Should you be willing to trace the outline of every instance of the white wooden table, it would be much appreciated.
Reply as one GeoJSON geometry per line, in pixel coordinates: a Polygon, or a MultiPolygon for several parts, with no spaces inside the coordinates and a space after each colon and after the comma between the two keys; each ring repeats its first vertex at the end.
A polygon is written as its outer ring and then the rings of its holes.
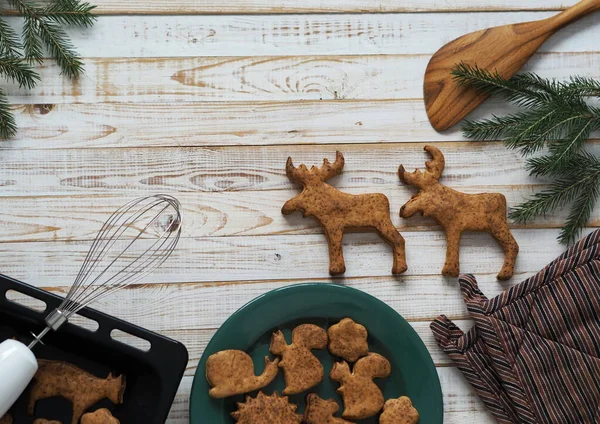
{"type": "MultiPolygon", "coordinates": [[[[422,101],[422,79],[427,60],[440,46],[463,33],[497,25],[547,17],[564,6],[562,0],[344,0],[170,0],[97,0],[99,19],[93,30],[70,30],[77,48],[85,58],[86,75],[74,84],[62,78],[53,62],[45,63],[42,83],[31,93],[7,88],[17,108],[20,130],[16,139],[0,144],[0,272],[61,294],[67,289],[97,229],[112,210],[137,195],[162,192],[177,196],[184,205],[185,229],[176,254],[144,285],[136,286],[98,304],[97,308],[186,343],[191,358],[168,422],[188,422],[188,398],[196,364],[206,344],[224,320],[247,301],[271,289],[301,282],[339,283],[361,289],[387,302],[411,323],[427,345],[438,368],[444,394],[446,423],[487,423],[493,420],[468,384],[434,342],[427,325],[438,314],[445,313],[466,329],[471,326],[456,280],[440,277],[446,240],[435,224],[422,218],[400,220],[398,210],[414,191],[401,186],[395,172],[400,162],[409,168],[424,167],[423,143],[436,142],[446,155],[445,184],[467,192],[502,191],[512,206],[545,185],[526,176],[520,156],[497,143],[467,143],[458,129],[439,135],[428,125],[422,101]],[[321,230],[315,222],[296,214],[286,219],[279,213],[283,203],[299,191],[284,174],[285,159],[291,154],[296,163],[320,164],[324,156],[332,159],[337,148],[346,155],[345,171],[332,184],[351,193],[382,192],[390,198],[392,219],[407,240],[408,273],[399,279],[390,276],[391,254],[389,247],[374,234],[350,234],[343,241],[348,271],[342,279],[328,278],[327,247],[321,230]]],[[[515,279],[499,284],[494,278],[502,263],[501,249],[486,235],[467,235],[462,242],[462,271],[476,273],[486,294],[493,296],[537,271],[564,249],[555,242],[564,211],[513,231],[521,247],[515,279]]],[[[549,41],[525,68],[561,79],[574,73],[600,78],[599,15],[574,24],[549,41]]],[[[489,103],[477,112],[478,116],[507,108],[489,103]]],[[[600,211],[595,210],[590,226],[599,225],[600,211]]]]}

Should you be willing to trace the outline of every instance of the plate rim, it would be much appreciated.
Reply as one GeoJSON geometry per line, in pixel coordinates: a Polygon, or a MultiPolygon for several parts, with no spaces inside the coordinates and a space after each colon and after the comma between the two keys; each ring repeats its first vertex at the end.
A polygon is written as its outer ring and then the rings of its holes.
{"type": "Polygon", "coordinates": [[[418,349],[424,352],[428,366],[432,368],[435,372],[435,386],[432,395],[439,398],[441,414],[441,424],[445,413],[443,403],[443,394],[437,368],[430,353],[422,339],[410,323],[392,307],[378,298],[364,291],[345,285],[333,283],[297,283],[281,287],[275,288],[259,295],[244,304],[240,307],[225,320],[211,338],[199,359],[192,383],[189,398],[189,422],[192,424],[194,403],[193,401],[196,385],[196,380],[199,378],[206,379],[205,372],[200,370],[200,365],[211,346],[219,341],[218,335],[228,327],[247,309],[283,292],[294,291],[308,291],[312,290],[339,291],[350,292],[357,296],[375,303],[392,313],[398,319],[403,322],[420,342],[418,349]]]}

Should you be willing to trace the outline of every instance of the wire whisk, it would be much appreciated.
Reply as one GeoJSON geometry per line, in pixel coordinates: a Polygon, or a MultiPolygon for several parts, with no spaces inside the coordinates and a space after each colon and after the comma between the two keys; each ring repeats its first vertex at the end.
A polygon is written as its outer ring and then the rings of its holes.
{"type": "Polygon", "coordinates": [[[104,224],[95,238],[70,290],[62,303],[45,318],[47,327],[27,346],[31,349],[51,330],[57,330],[74,314],[86,306],[114,292],[141,280],[162,265],[175,249],[181,235],[182,221],[181,206],[178,200],[169,195],[154,195],[136,199],[126,204],[113,213],[104,224]]]}

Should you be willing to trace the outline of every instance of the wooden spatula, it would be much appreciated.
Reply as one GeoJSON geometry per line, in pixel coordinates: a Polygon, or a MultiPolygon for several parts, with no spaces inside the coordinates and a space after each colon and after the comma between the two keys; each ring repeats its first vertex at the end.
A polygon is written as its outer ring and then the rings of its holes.
{"type": "Polygon", "coordinates": [[[443,131],[453,126],[481,104],[488,97],[474,89],[460,86],[453,78],[451,71],[458,64],[462,62],[492,71],[496,71],[505,78],[513,76],[551,35],[563,27],[595,11],[600,9],[600,0],[584,0],[553,17],[538,21],[494,27],[465,35],[445,45],[434,54],[427,67],[424,82],[424,96],[427,114],[432,125],[437,131],[443,131]]]}

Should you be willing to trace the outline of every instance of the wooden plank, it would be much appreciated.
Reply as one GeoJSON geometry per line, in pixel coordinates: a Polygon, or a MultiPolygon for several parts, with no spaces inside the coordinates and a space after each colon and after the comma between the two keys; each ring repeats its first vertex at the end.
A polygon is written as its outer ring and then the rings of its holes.
{"type": "MultiPolygon", "coordinates": [[[[492,416],[487,410],[483,404],[475,394],[472,388],[457,368],[451,367],[438,368],[438,373],[443,393],[447,395],[444,398],[444,424],[463,424],[467,422],[475,422],[478,424],[493,424],[495,422],[492,416]]],[[[167,423],[172,424],[189,424],[189,401],[192,387],[193,377],[189,376],[185,376],[182,381],[179,390],[177,398],[175,400],[167,423]]]]}
{"type": "MultiPolygon", "coordinates": [[[[195,57],[171,58],[85,58],[86,75],[75,83],[66,80],[54,62],[48,61],[41,69],[41,82],[32,90],[20,89],[17,84],[6,84],[4,89],[12,103],[35,104],[121,102],[144,102],[263,101],[421,99],[422,95],[423,73],[431,55],[374,55],[370,56],[287,56],[265,57],[195,57]]],[[[541,53],[534,56],[522,71],[535,71],[544,77],[562,79],[575,74],[600,79],[600,52],[575,53],[541,53]]]]}
{"type": "MultiPolygon", "coordinates": [[[[173,146],[177,147],[239,145],[325,144],[456,141],[464,140],[459,126],[442,134],[438,133],[430,126],[421,100],[393,100],[387,101],[316,101],[294,102],[214,102],[167,104],[143,103],[61,104],[47,109],[32,105],[19,107],[15,112],[19,130],[15,138],[2,143],[2,156],[10,155],[7,149],[22,148],[84,148],[173,146]]],[[[472,118],[515,111],[504,104],[488,102],[473,113],[472,118]]]]}
{"type": "MultiPolygon", "coordinates": [[[[239,192],[208,193],[203,194],[168,192],[182,202],[185,218],[184,237],[264,236],[282,234],[313,234],[322,233],[322,229],[316,220],[302,217],[301,213],[286,217],[281,214],[281,208],[285,201],[297,194],[296,190],[257,192],[249,191],[240,196],[239,192]]],[[[70,196],[18,197],[0,197],[0,208],[3,212],[0,221],[0,242],[25,242],[89,240],[95,237],[105,219],[125,202],[124,196],[119,194],[107,196],[87,195],[70,196]]],[[[413,191],[391,185],[380,185],[366,188],[352,189],[352,193],[384,192],[391,200],[390,214],[399,231],[427,231],[440,228],[433,220],[417,216],[407,219],[398,218],[399,209],[412,195],[413,191]]],[[[488,186],[461,187],[463,193],[500,192],[507,197],[509,209],[530,198],[532,192],[544,189],[544,185],[488,186]]],[[[560,209],[526,224],[510,223],[511,228],[558,228],[563,226],[568,214],[569,209],[560,209]]],[[[595,207],[587,227],[600,227],[600,207],[595,207]]]]}
{"type": "MultiPolygon", "coordinates": [[[[99,19],[92,29],[69,28],[68,32],[82,57],[177,57],[202,56],[283,56],[292,52],[296,55],[356,55],[379,54],[431,54],[445,43],[464,34],[493,26],[547,18],[556,14],[552,12],[527,12],[517,13],[494,12],[481,14],[463,13],[307,15],[234,15],[212,16],[178,16],[176,20],[169,16],[107,16],[99,19]]],[[[582,52],[599,51],[596,40],[600,39],[600,28],[595,24],[597,16],[590,16],[569,26],[541,48],[541,52],[582,52]]],[[[11,23],[18,27],[18,18],[10,18],[11,23]]]]}
{"type": "Polygon", "coordinates": [[[145,1],[135,0],[124,2],[116,0],[95,0],[97,8],[95,12],[100,15],[127,14],[158,14],[162,15],[209,14],[239,14],[318,13],[381,13],[404,12],[424,12],[491,11],[509,11],[560,10],[574,3],[572,0],[566,2],[559,0],[544,1],[540,0],[530,0],[526,2],[514,0],[498,0],[491,4],[485,0],[461,0],[450,3],[442,0],[344,0],[310,0],[302,2],[291,0],[232,0],[224,3],[213,0],[181,0],[166,2],[158,0],[145,1]]]}
{"type": "MultiPolygon", "coordinates": [[[[165,282],[260,280],[323,278],[328,275],[328,261],[327,246],[323,235],[308,235],[248,237],[222,237],[182,238],[174,253],[160,269],[145,279],[148,283],[165,282]]],[[[61,285],[75,276],[89,248],[89,242],[56,242],[22,243],[0,243],[0,263],[4,263],[3,272],[18,279],[43,285],[61,285]]],[[[345,235],[344,250],[347,268],[345,277],[365,277],[390,276],[391,262],[391,248],[373,233],[353,233],[345,235]]],[[[408,276],[423,275],[437,275],[444,262],[446,241],[443,233],[435,231],[405,232],[409,269],[405,275],[397,277],[400,283],[408,276]]],[[[558,230],[519,230],[512,231],[521,248],[516,268],[517,273],[537,271],[563,251],[564,247],[557,243],[558,230]]],[[[502,250],[487,233],[464,234],[461,246],[461,271],[477,274],[495,274],[500,270],[504,257],[502,250]]],[[[335,281],[344,282],[343,277],[335,281]]]]}

